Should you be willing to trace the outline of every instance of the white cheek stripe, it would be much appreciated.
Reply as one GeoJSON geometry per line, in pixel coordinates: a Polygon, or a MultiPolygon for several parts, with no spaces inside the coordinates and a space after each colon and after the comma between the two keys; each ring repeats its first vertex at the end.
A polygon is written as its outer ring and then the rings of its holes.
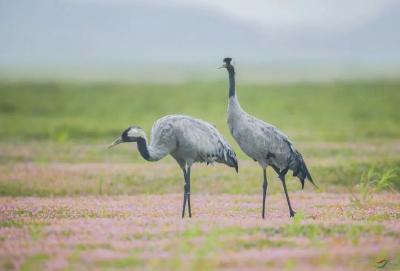
{"type": "Polygon", "coordinates": [[[145,135],[144,131],[137,129],[132,129],[128,131],[128,136],[131,137],[144,137],[145,135]]]}
{"type": "Polygon", "coordinates": [[[133,137],[137,136],[138,132],[136,129],[132,129],[128,131],[128,135],[129,137],[133,137]]]}

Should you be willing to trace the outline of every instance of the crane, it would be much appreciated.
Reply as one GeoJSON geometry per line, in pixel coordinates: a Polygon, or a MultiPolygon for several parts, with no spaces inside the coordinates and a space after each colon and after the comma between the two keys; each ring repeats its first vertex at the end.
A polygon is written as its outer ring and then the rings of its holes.
{"type": "Polygon", "coordinates": [[[225,68],[229,76],[229,97],[227,122],[232,135],[244,153],[246,154],[260,165],[263,171],[263,187],[262,218],[265,219],[265,207],[266,195],[268,184],[266,170],[270,165],[278,175],[282,183],[289,209],[290,218],[296,214],[291,205],[285,181],[285,176],[289,170],[293,171],[293,176],[298,177],[303,189],[305,179],[308,179],[316,188],[315,184],[300,152],[295,149],[292,143],[284,133],[274,126],[252,116],[243,110],[236,95],[235,84],[235,70],[233,65],[231,64],[232,58],[228,57],[223,59],[223,65],[219,68],[225,68]]]}
{"type": "Polygon", "coordinates": [[[121,135],[108,147],[111,148],[121,143],[130,142],[136,142],[139,153],[146,161],[157,161],[169,154],[177,161],[183,172],[184,182],[184,195],[182,213],[182,218],[185,216],[186,202],[188,206],[189,217],[191,217],[190,192],[190,178],[191,166],[197,162],[205,162],[207,165],[215,162],[222,163],[234,168],[238,171],[238,164],[235,153],[231,147],[216,128],[212,125],[202,120],[183,115],[169,115],[161,118],[154,123],[151,131],[150,144],[148,144],[145,131],[141,128],[137,126],[131,126],[123,131],[121,135]]]}

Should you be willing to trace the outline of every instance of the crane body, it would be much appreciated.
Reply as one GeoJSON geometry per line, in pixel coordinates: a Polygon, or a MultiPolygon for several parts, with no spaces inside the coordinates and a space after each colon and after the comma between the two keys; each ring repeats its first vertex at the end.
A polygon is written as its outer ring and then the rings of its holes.
{"type": "Polygon", "coordinates": [[[259,164],[263,170],[263,200],[262,217],[265,218],[265,207],[266,193],[268,185],[266,169],[269,165],[275,170],[282,182],[289,208],[289,213],[291,217],[295,215],[295,211],[292,208],[286,186],[285,177],[289,170],[293,171],[293,176],[297,176],[301,182],[303,189],[305,179],[308,179],[311,183],[315,185],[304,161],[301,154],[294,148],[293,144],[284,133],[274,126],[252,116],[243,110],[236,95],[235,82],[235,71],[230,58],[224,58],[224,65],[220,68],[226,68],[229,76],[229,92],[228,113],[227,122],[231,133],[243,152],[259,164]]]}
{"type": "Polygon", "coordinates": [[[182,115],[168,115],[156,121],[152,127],[150,139],[150,144],[148,144],[146,134],[143,129],[137,126],[131,126],[124,131],[110,146],[111,147],[121,143],[132,142],[136,142],[139,152],[144,159],[148,161],[157,161],[169,154],[177,161],[183,172],[185,184],[184,187],[184,197],[182,215],[184,218],[186,203],[188,204],[189,216],[191,218],[190,193],[190,174],[191,166],[195,163],[203,163],[212,164],[215,162],[222,163],[234,168],[238,171],[238,164],[235,153],[231,147],[215,127],[205,121],[188,116],[182,115]]]}

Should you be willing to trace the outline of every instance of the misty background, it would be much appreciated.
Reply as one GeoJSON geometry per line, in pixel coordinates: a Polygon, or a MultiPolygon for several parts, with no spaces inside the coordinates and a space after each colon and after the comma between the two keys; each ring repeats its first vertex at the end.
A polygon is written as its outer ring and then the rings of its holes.
{"type": "Polygon", "coordinates": [[[0,0],[0,77],[8,79],[29,78],[53,78],[92,80],[112,80],[177,82],[194,79],[221,79],[225,74],[217,73],[215,68],[220,65],[223,57],[230,56],[234,58],[241,80],[254,82],[261,81],[321,80],[357,78],[397,78],[400,73],[400,0],[374,0],[332,1],[304,0],[298,1],[280,0],[258,1],[200,0],[196,1],[172,0],[42,0],[38,1],[20,0],[10,1],[0,0]]]}

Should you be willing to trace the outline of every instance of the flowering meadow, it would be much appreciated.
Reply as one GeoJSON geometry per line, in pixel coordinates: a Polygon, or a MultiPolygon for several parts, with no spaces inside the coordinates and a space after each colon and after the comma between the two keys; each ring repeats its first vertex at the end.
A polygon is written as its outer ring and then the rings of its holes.
{"type": "Polygon", "coordinates": [[[400,270],[400,117],[398,107],[400,96],[400,81],[359,81],[290,85],[243,85],[240,92],[242,104],[251,113],[278,126],[289,135],[303,156],[319,189],[307,183],[303,192],[300,182],[288,174],[287,184],[296,216],[290,219],[282,186],[273,170],[268,170],[269,185],[265,220],[261,219],[262,172],[258,165],[245,156],[234,142],[226,127],[226,92],[222,83],[192,83],[173,85],[136,85],[65,83],[0,82],[0,270],[286,270],[400,270]],[[156,163],[145,162],[139,155],[134,144],[123,144],[108,151],[106,147],[130,124],[142,125],[148,133],[154,119],[169,113],[184,113],[203,118],[215,124],[237,152],[239,160],[239,173],[223,165],[196,164],[191,171],[191,192],[192,218],[181,218],[184,183],[181,170],[170,156],[156,163]],[[204,112],[204,101],[209,103],[204,112]]]}
{"type": "Polygon", "coordinates": [[[362,209],[352,205],[347,194],[296,192],[292,197],[299,214],[294,220],[289,218],[286,204],[282,195],[274,195],[268,198],[267,216],[265,220],[260,219],[260,197],[253,195],[192,195],[193,219],[183,219],[179,218],[182,196],[177,194],[125,196],[101,196],[46,198],[25,197],[21,198],[1,197],[0,262],[4,269],[17,270],[110,270],[129,269],[158,270],[253,270],[277,269],[309,270],[314,267],[323,270],[374,270],[386,262],[388,268],[398,268],[400,235],[400,196],[392,193],[381,194],[362,209]]]}

